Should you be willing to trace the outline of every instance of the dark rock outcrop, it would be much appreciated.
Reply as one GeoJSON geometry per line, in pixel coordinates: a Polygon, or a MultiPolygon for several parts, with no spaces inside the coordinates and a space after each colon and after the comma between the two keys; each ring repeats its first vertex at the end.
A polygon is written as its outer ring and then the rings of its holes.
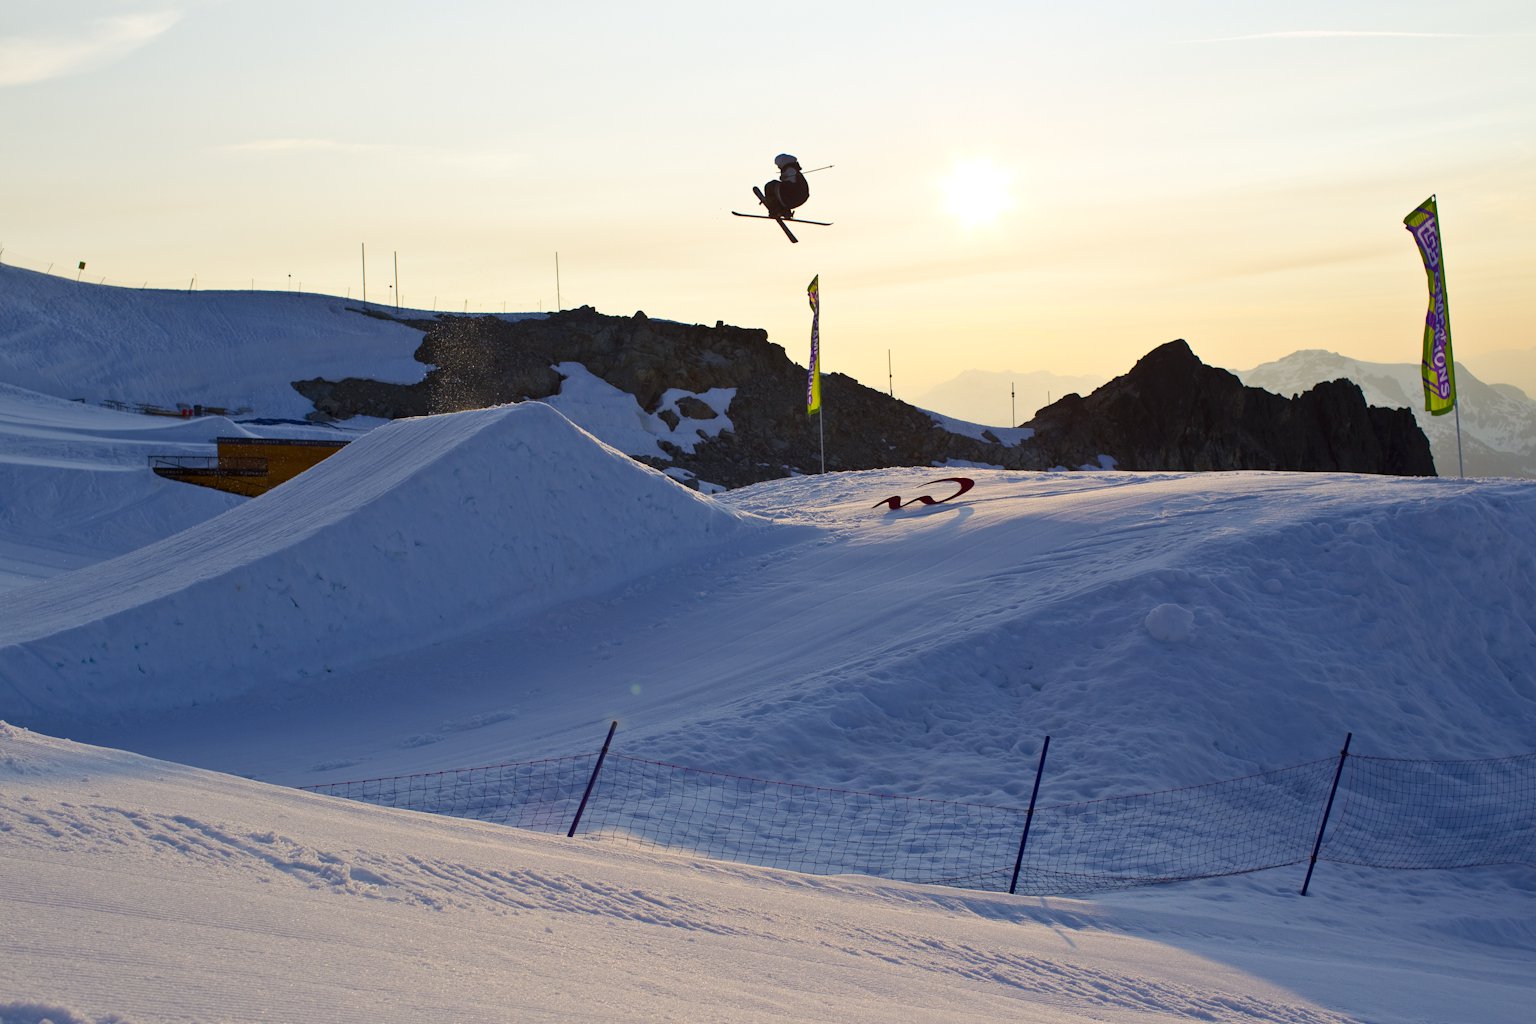
{"type": "MultiPolygon", "coordinates": [[[[643,410],[656,414],[667,391],[677,389],[697,394],[717,388],[735,388],[728,414],[733,428],[697,444],[690,453],[663,442],[668,459],[641,457],[649,465],[687,470],[700,479],[730,487],[820,470],[821,444],[816,420],[805,413],[806,370],[792,362],[781,347],[768,341],[766,331],[719,324],[712,327],[649,319],[643,312],[624,319],[583,308],[512,322],[493,317],[447,317],[417,324],[427,332],[415,358],[434,367],[418,385],[394,385],[358,379],[296,381],[294,387],[314,403],[319,417],[343,419],[358,415],[392,418],[463,410],[558,395],[563,378],[553,367],[573,361],[618,389],[632,394],[643,410]]],[[[839,374],[824,375],[826,467],[829,471],[932,464],[954,459],[1015,468],[1037,468],[1023,450],[967,438],[941,429],[928,414],[839,374]]],[[[707,422],[715,415],[704,402],[684,397],[676,405],[682,414],[707,422]]]]}
{"type": "Polygon", "coordinates": [[[951,433],[923,411],[839,374],[823,375],[823,424],[805,414],[806,372],[762,331],[719,324],[712,328],[634,316],[613,318],[584,307],[539,318],[445,317],[416,324],[426,332],[415,358],[433,367],[418,385],[397,385],[357,379],[297,381],[293,386],[315,403],[317,418],[397,417],[456,411],[557,395],[564,379],[556,366],[576,362],[674,427],[683,417],[707,423],[717,415],[706,402],[685,396],[664,410],[664,398],[675,389],[698,395],[718,387],[735,389],[726,415],[731,427],[685,451],[663,440],[664,457],[639,457],[652,466],[685,470],[700,479],[729,487],[820,470],[822,428],[828,471],[967,463],[1022,469],[1097,467],[1103,455],[1125,470],[1298,470],[1434,475],[1427,442],[1408,411],[1367,408],[1357,386],[1342,380],[1323,385],[1293,400],[1242,385],[1233,374],[1201,364],[1183,341],[1169,342],[1142,359],[1133,370],[1084,398],[1071,394],[1036,414],[1033,437],[1012,446],[951,433]]]}
{"type": "Polygon", "coordinates": [[[1325,382],[1291,400],[1242,383],[1234,374],[1204,365],[1181,339],[1162,345],[1141,359],[1128,374],[1111,381],[1086,398],[1072,394],[1038,412],[1030,424],[1038,432],[1032,442],[1064,465],[1079,465],[1104,452],[1114,457],[1118,468],[1129,470],[1227,470],[1250,469],[1349,472],[1426,476],[1436,475],[1428,443],[1409,410],[1368,407],[1359,386],[1348,380],[1325,382]]]}

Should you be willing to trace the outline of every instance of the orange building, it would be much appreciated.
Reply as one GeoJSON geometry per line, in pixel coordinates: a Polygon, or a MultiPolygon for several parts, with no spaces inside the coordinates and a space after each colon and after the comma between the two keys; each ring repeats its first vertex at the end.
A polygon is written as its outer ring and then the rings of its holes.
{"type": "Polygon", "coordinates": [[[237,438],[221,437],[215,439],[218,454],[214,457],[188,456],[150,456],[149,465],[155,473],[163,477],[252,497],[260,495],[318,463],[344,446],[349,442],[322,440],[237,438]]]}

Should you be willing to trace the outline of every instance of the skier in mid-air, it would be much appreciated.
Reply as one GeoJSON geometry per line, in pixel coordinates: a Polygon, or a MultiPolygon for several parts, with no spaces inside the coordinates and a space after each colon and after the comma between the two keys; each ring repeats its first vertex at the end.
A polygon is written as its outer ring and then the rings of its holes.
{"type": "Polygon", "coordinates": [[[763,199],[770,216],[777,218],[793,217],[793,210],[805,203],[809,196],[809,186],[805,174],[795,156],[787,154],[780,154],[773,159],[780,172],[779,178],[766,183],[763,192],[763,199]]]}
{"type": "Polygon", "coordinates": [[[788,225],[802,225],[830,226],[830,222],[798,219],[793,212],[809,198],[809,184],[797,158],[789,154],[780,154],[774,158],[781,175],[778,179],[767,182],[763,189],[753,185],[752,191],[765,209],[765,213],[744,213],[733,210],[732,214],[739,217],[774,220],[791,242],[799,242],[788,225]]]}

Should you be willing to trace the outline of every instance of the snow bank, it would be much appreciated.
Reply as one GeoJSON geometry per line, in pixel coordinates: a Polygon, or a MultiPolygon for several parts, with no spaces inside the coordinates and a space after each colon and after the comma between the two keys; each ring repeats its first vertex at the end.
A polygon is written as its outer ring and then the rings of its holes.
{"type": "Polygon", "coordinates": [[[0,715],[63,715],[187,705],[259,686],[263,680],[321,677],[341,664],[408,645],[414,647],[616,585],[758,527],[749,516],[729,511],[601,444],[544,404],[528,404],[396,422],[378,428],[304,475],[189,530],[118,558],[0,596],[0,715]]]}
{"type": "Polygon", "coordinates": [[[1014,446],[1034,436],[1033,428],[986,426],[928,410],[924,410],[939,427],[952,433],[978,440],[1010,446],[1014,446]]]}

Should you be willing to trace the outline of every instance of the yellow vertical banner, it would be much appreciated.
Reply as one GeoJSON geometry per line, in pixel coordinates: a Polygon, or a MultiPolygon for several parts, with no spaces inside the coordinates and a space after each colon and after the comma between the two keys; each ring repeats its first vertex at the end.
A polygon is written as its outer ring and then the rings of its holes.
{"type": "Polygon", "coordinates": [[[819,273],[808,286],[808,296],[813,315],[811,333],[811,346],[807,387],[807,414],[817,414],[821,408],[821,393],[819,359],[819,273]]]}
{"type": "Polygon", "coordinates": [[[1433,415],[1440,415],[1453,410],[1456,402],[1453,360],[1444,265],[1436,198],[1432,196],[1404,218],[1404,224],[1417,243],[1428,279],[1429,299],[1423,338],[1421,370],[1426,410],[1433,415]]]}

